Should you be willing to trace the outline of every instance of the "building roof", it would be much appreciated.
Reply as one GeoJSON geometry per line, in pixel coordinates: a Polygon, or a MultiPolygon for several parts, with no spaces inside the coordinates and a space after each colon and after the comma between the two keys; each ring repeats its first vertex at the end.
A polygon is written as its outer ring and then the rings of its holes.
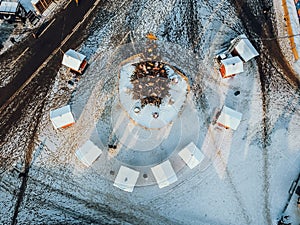
{"type": "Polygon", "coordinates": [[[204,156],[202,152],[197,147],[192,141],[190,144],[189,144],[178,153],[178,154],[184,161],[189,167],[191,169],[192,169],[198,165],[204,158],[204,156]]]}
{"type": "Polygon", "coordinates": [[[87,166],[91,166],[94,161],[101,155],[102,151],[102,150],[97,147],[92,141],[88,140],[75,152],[76,157],[85,165],[87,166]]]}
{"type": "Polygon", "coordinates": [[[241,34],[243,35],[239,35],[234,41],[236,41],[235,46],[234,48],[239,55],[243,60],[245,62],[246,62],[255,57],[259,55],[257,51],[248,39],[245,34],[241,34]]]}
{"type": "Polygon", "coordinates": [[[16,13],[19,5],[21,3],[17,2],[11,2],[3,1],[1,2],[0,3],[0,12],[12,13],[16,13]]]}
{"type": "Polygon", "coordinates": [[[74,50],[70,49],[66,52],[65,52],[63,57],[62,64],[74,70],[78,71],[80,69],[80,65],[81,65],[83,61],[83,60],[87,57],[82,54],[74,50]]]}
{"type": "Polygon", "coordinates": [[[222,70],[221,72],[223,76],[227,76],[243,72],[243,61],[237,56],[233,57],[232,57],[221,60],[222,65],[224,65],[225,69],[224,73],[222,70]]]}
{"type": "Polygon", "coordinates": [[[50,111],[50,120],[51,120],[53,125],[56,129],[60,128],[64,128],[71,125],[75,123],[75,121],[73,115],[72,116],[70,105],[69,105],[53,110],[50,111]]]}
{"type": "Polygon", "coordinates": [[[124,166],[121,166],[118,173],[113,185],[123,190],[128,192],[132,192],[133,190],[140,173],[140,172],[134,170],[124,166]]]}
{"type": "Polygon", "coordinates": [[[224,105],[220,115],[217,120],[217,123],[219,123],[234,130],[236,130],[239,125],[240,122],[242,117],[242,113],[236,111],[228,107],[225,106],[224,105]]]}
{"type": "Polygon", "coordinates": [[[151,169],[158,184],[159,188],[162,188],[168,186],[173,183],[177,181],[177,177],[175,172],[169,160],[166,161],[156,166],[151,168],[151,169]]]}
{"type": "Polygon", "coordinates": [[[34,4],[38,3],[40,1],[38,0],[31,0],[31,3],[34,4]]]}

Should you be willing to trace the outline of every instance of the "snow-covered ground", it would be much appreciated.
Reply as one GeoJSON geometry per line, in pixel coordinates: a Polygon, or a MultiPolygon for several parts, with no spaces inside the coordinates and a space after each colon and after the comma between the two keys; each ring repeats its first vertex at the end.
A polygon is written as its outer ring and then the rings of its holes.
{"type": "MultiPolygon", "coordinates": [[[[94,31],[86,41],[80,46],[79,51],[88,56],[90,65],[73,93],[66,89],[66,71],[63,67],[58,75],[45,107],[45,113],[39,128],[39,142],[45,141],[45,147],[36,150],[32,162],[24,198],[19,211],[18,220],[20,224],[66,223],[75,224],[187,224],[216,225],[227,224],[275,224],[287,200],[290,183],[297,177],[300,170],[300,141],[298,137],[300,124],[299,104],[300,94],[286,82],[271,84],[270,97],[266,116],[263,112],[261,86],[256,61],[252,60],[244,65],[246,71],[233,78],[222,79],[213,60],[216,53],[233,38],[244,32],[240,21],[231,5],[226,1],[201,1],[190,3],[183,1],[143,1],[133,2],[113,1],[118,6],[116,11],[113,4],[104,9],[113,15],[104,27],[93,26],[94,31]],[[169,154],[160,156],[162,161],[169,157],[175,164],[178,180],[175,184],[160,190],[156,184],[146,185],[141,184],[131,193],[124,192],[111,185],[115,175],[109,172],[118,170],[123,161],[112,153],[110,158],[99,158],[91,168],[85,168],[76,158],[73,152],[88,139],[91,139],[105,151],[108,151],[106,140],[112,140],[111,133],[117,113],[113,112],[113,105],[118,94],[118,75],[119,63],[131,54],[125,44],[128,39],[139,44],[148,32],[153,32],[159,39],[161,54],[166,62],[178,68],[186,74],[191,87],[190,98],[196,117],[191,121],[185,113],[176,118],[180,121],[179,132],[190,130],[190,135],[181,134],[180,141],[171,138],[163,140],[163,147],[172,146],[171,150],[163,150],[169,154]],[[192,140],[206,156],[205,161],[192,170],[176,159],[175,149],[192,140]],[[49,110],[70,103],[77,122],[74,126],[65,130],[55,131],[49,119],[49,110]],[[214,122],[217,111],[224,105],[243,113],[242,122],[236,131],[228,130],[218,127],[214,122]],[[264,125],[262,122],[265,115],[268,119],[269,137],[265,146],[263,134],[264,125]],[[190,29],[191,20],[195,23],[196,31],[190,29]],[[197,49],[197,53],[193,53],[192,48],[197,49]],[[234,95],[235,91],[240,91],[239,95],[234,95]]],[[[12,187],[17,190],[20,184],[18,171],[15,169],[2,175],[0,189],[1,223],[10,223],[18,197],[12,187]]],[[[299,212],[289,216],[295,225],[299,224],[299,212]]],[[[144,45],[138,45],[137,53],[144,45]]],[[[94,21],[101,20],[101,15],[94,21]]]]}

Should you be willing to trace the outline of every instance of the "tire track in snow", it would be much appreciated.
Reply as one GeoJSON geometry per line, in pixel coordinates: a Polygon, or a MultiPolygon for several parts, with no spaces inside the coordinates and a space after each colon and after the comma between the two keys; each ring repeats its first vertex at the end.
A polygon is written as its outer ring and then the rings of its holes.
{"type": "Polygon", "coordinates": [[[217,17],[217,12],[221,9],[224,3],[224,2],[228,2],[226,0],[222,0],[215,6],[208,5],[211,6],[213,10],[212,11],[210,16],[208,17],[206,22],[203,27],[202,31],[199,35],[199,38],[194,42],[198,42],[202,36],[206,33],[208,28],[211,24],[213,20],[215,20],[216,15],[217,17]]]}
{"type": "MultiPolygon", "coordinates": [[[[267,148],[269,140],[269,136],[268,134],[269,132],[267,120],[267,113],[268,109],[266,91],[266,83],[265,83],[263,71],[260,71],[259,75],[260,77],[262,96],[262,105],[263,109],[262,122],[262,143],[263,163],[263,175],[264,179],[263,188],[265,192],[264,201],[264,209],[266,217],[268,224],[272,224],[271,218],[271,214],[269,204],[270,199],[269,190],[270,183],[269,178],[269,157],[268,148],[267,148]]],[[[261,70],[260,67],[259,70],[261,70]]]]}
{"type": "Polygon", "coordinates": [[[223,158],[221,152],[219,153],[221,154],[216,153],[219,155],[222,165],[223,163],[223,168],[225,168],[225,173],[227,176],[229,184],[237,201],[239,206],[240,206],[241,211],[245,221],[248,225],[252,224],[252,221],[251,221],[249,216],[246,211],[245,206],[242,200],[241,195],[241,194],[237,189],[236,185],[234,183],[232,175],[227,166],[224,159],[223,158]]]}
{"type": "Polygon", "coordinates": [[[33,128],[31,137],[28,146],[25,151],[24,170],[25,171],[19,175],[22,175],[22,180],[18,195],[17,196],[17,200],[15,206],[13,215],[12,220],[12,225],[17,224],[17,219],[19,211],[19,209],[23,201],[24,195],[27,187],[28,175],[35,147],[34,143],[40,120],[45,103],[45,98],[44,98],[41,103],[36,105],[41,107],[39,108],[38,109],[37,106],[35,111],[38,110],[37,115],[36,113],[38,120],[33,123],[32,123],[34,127],[33,128]]]}
{"type": "MultiPolygon", "coordinates": [[[[106,219],[103,223],[107,224],[112,218],[117,220],[118,223],[122,223],[119,221],[128,221],[134,224],[147,224],[145,218],[151,218],[154,212],[150,212],[142,208],[137,209],[134,213],[123,210],[118,210],[118,208],[114,207],[114,204],[120,205],[121,207],[132,208],[126,199],[119,198],[108,193],[99,191],[97,187],[93,186],[87,190],[85,185],[80,185],[80,181],[73,180],[72,177],[68,176],[62,177],[60,172],[40,167],[34,167],[30,170],[38,173],[29,174],[30,191],[27,195],[27,201],[29,205],[25,205],[28,207],[39,206],[39,209],[50,209],[57,210],[64,213],[67,215],[79,220],[89,223],[97,223],[96,219],[106,219]],[[76,207],[72,207],[72,205],[77,205],[82,209],[80,213],[76,212],[76,207]],[[59,180],[63,180],[63,188],[58,185],[59,180]],[[55,182],[53,183],[49,181],[48,177],[51,177],[55,182]],[[35,194],[41,190],[43,191],[39,194],[35,194]],[[94,196],[91,201],[90,196],[94,196]],[[144,214],[144,218],[140,216],[144,214]],[[45,193],[50,194],[45,196],[45,193]],[[87,196],[86,193],[90,193],[87,196]]],[[[163,217],[156,215],[155,223],[160,225],[160,221],[168,221],[163,217]]]]}

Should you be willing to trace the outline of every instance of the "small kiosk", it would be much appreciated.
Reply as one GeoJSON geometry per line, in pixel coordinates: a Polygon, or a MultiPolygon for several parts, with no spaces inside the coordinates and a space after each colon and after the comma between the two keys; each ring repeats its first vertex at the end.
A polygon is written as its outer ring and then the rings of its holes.
{"type": "Polygon", "coordinates": [[[236,111],[228,107],[224,106],[217,120],[217,124],[227,129],[232,128],[230,129],[236,130],[240,123],[242,117],[242,113],[236,111]]]}
{"type": "Polygon", "coordinates": [[[189,167],[191,169],[195,168],[204,158],[204,156],[203,154],[193,142],[192,142],[189,144],[181,150],[178,154],[189,167]]]}
{"type": "Polygon", "coordinates": [[[224,59],[220,61],[221,63],[220,72],[222,77],[225,78],[231,77],[236,75],[236,74],[240,73],[244,71],[243,68],[243,61],[237,56],[233,57],[232,57],[224,59]]]}
{"type": "Polygon", "coordinates": [[[75,152],[76,157],[86,166],[88,167],[91,166],[94,161],[102,154],[102,150],[95,145],[92,141],[88,140],[75,152]]]}
{"type": "Polygon", "coordinates": [[[56,130],[57,129],[62,128],[66,128],[74,124],[75,122],[75,120],[71,111],[70,105],[69,105],[53,110],[50,111],[50,119],[52,123],[56,130]]]}
{"type": "Polygon", "coordinates": [[[62,64],[66,66],[71,70],[80,74],[82,74],[84,71],[87,65],[86,56],[74,50],[70,49],[66,52],[65,52],[63,57],[62,64]]]}
{"type": "Polygon", "coordinates": [[[238,37],[231,41],[231,47],[229,48],[229,52],[234,56],[238,56],[245,62],[247,62],[253,58],[259,55],[259,54],[257,51],[246,36],[245,34],[241,34],[243,35],[239,35],[238,37]]]}
{"type": "Polygon", "coordinates": [[[140,172],[134,170],[124,166],[121,166],[118,173],[113,185],[116,187],[117,187],[122,190],[129,192],[132,192],[139,176],[140,172]]]}
{"type": "Polygon", "coordinates": [[[167,187],[168,186],[173,183],[177,181],[177,177],[175,172],[169,160],[166,161],[156,166],[151,168],[151,169],[158,184],[159,188],[167,187]]]}

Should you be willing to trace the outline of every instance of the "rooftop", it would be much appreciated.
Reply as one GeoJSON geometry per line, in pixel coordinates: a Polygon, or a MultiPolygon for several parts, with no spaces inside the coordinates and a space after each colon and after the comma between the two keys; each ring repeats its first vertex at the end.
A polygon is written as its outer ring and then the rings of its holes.
{"type": "Polygon", "coordinates": [[[15,13],[17,12],[19,4],[21,3],[18,2],[14,2],[4,1],[0,1],[0,12],[15,13]]]}

